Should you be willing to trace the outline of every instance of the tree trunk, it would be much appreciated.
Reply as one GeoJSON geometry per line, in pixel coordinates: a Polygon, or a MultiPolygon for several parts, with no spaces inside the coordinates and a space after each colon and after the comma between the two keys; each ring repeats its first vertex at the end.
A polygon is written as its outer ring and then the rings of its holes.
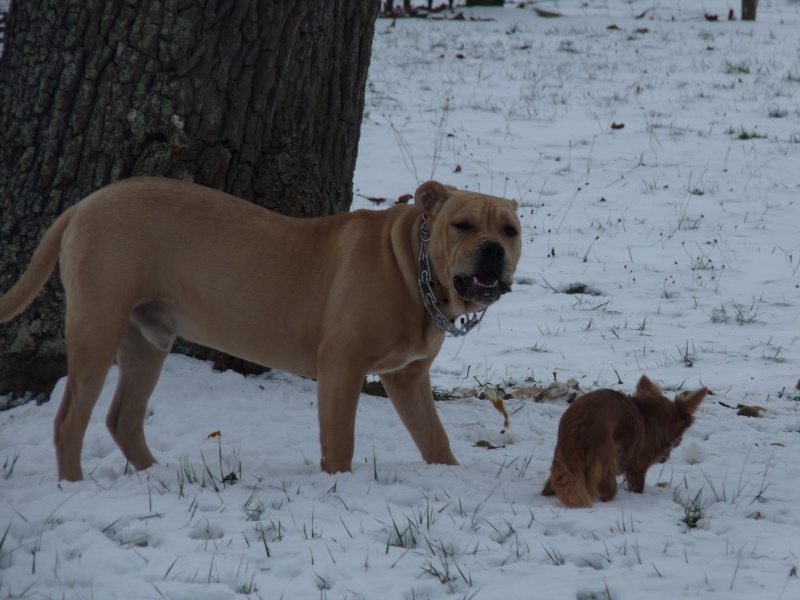
{"type": "Polygon", "coordinates": [[[742,20],[755,21],[756,19],[756,12],[758,0],[742,0],[742,20]]]}
{"type": "MultiPolygon", "coordinates": [[[[92,191],[116,180],[142,174],[160,174],[211,186],[287,214],[309,217],[349,209],[373,32],[380,0],[299,0],[271,2],[256,0],[140,0],[136,3],[113,0],[21,0],[11,5],[6,23],[4,56],[0,60],[0,293],[9,289],[21,274],[47,227],[59,214],[92,191]]],[[[22,316],[0,328],[0,393],[47,395],[66,368],[63,340],[63,295],[60,284],[51,280],[42,294],[22,316]]]]}

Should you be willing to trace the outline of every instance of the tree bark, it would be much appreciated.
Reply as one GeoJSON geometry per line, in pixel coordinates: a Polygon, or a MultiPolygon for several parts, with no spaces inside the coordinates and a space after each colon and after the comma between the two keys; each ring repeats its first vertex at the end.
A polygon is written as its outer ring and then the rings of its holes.
{"type": "MultiPolygon", "coordinates": [[[[365,85],[379,0],[299,0],[271,2],[260,0],[43,0],[12,3],[7,18],[4,55],[0,61],[0,292],[8,290],[18,278],[47,227],[59,214],[97,188],[119,179],[146,174],[174,177],[214,187],[283,213],[298,216],[317,216],[349,209],[352,199],[352,182],[364,103],[365,85]]],[[[60,284],[51,280],[42,294],[22,316],[0,328],[0,393],[48,395],[56,381],[66,370],[63,340],[63,295],[60,284]]]]}
{"type": "Polygon", "coordinates": [[[758,0],[742,0],[742,20],[756,21],[756,12],[757,8],[758,0]]]}

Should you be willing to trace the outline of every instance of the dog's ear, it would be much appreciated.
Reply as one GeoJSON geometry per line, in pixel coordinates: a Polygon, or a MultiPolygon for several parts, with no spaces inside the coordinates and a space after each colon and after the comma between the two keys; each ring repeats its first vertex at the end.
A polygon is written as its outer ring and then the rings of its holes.
{"type": "Polygon", "coordinates": [[[450,192],[457,189],[451,186],[447,186],[435,181],[428,181],[419,186],[415,193],[415,202],[432,220],[437,215],[442,206],[450,196],[450,192]]]}
{"type": "Polygon", "coordinates": [[[693,414],[697,410],[701,403],[708,393],[708,389],[706,387],[692,392],[682,392],[676,395],[675,402],[680,409],[689,414],[693,414]]]}
{"type": "Polygon", "coordinates": [[[637,384],[636,391],[636,396],[661,396],[661,391],[656,384],[655,384],[645,375],[643,375],[637,384]]]}

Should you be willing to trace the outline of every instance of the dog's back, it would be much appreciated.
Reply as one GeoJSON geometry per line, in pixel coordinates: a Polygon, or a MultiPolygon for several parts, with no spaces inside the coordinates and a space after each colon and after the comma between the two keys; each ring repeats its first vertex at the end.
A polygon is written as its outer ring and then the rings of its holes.
{"type": "Polygon", "coordinates": [[[641,417],[630,397],[610,389],[602,389],[587,394],[579,398],[566,410],[559,423],[558,438],[553,460],[550,479],[544,491],[555,493],[566,507],[587,507],[592,505],[592,498],[604,497],[610,493],[612,498],[615,490],[604,489],[603,483],[611,479],[615,482],[618,467],[617,448],[628,446],[633,440],[633,434],[642,427],[641,417]]]}
{"type": "Polygon", "coordinates": [[[663,396],[657,386],[643,376],[637,386],[636,394],[632,397],[606,388],[591,392],[577,399],[565,412],[559,424],[558,435],[550,476],[542,492],[545,496],[556,494],[567,507],[590,507],[595,497],[607,502],[616,496],[617,489],[616,475],[625,474],[630,490],[639,493],[643,491],[645,473],[650,466],[669,457],[670,449],[680,443],[682,435],[693,422],[693,414],[707,393],[706,388],[693,392],[681,394],[673,402],[663,396]]]}

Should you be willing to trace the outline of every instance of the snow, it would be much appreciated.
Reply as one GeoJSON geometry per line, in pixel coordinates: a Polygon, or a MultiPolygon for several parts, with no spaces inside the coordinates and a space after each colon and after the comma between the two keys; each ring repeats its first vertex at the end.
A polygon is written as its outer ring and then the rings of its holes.
{"type": "Polygon", "coordinates": [[[756,23],[727,20],[728,9],[740,5],[721,1],[563,0],[536,5],[563,13],[559,19],[539,18],[531,5],[463,11],[493,21],[378,20],[355,185],[357,209],[381,210],[362,196],[396,198],[428,179],[518,199],[526,238],[513,292],[491,307],[481,326],[462,339],[448,338],[432,370],[433,385],[442,392],[469,387],[467,396],[437,403],[460,467],[426,466],[386,398],[360,398],[353,473],[331,476],[320,472],[314,382],[278,372],[247,378],[178,355],[170,358],[151,403],[145,430],[160,465],[131,475],[103,423],[117,375],[112,371],[89,426],[82,458],[88,481],[58,484],[50,434],[63,380],[48,404],[19,406],[0,415],[0,598],[336,598],[673,599],[679,597],[786,600],[799,597],[800,515],[797,510],[800,470],[798,334],[800,146],[800,4],[795,0],[761,0],[756,23]],[[606,386],[630,392],[643,372],[673,393],[706,385],[713,391],[668,463],[651,468],[643,496],[621,489],[614,501],[571,511],[541,495],[566,400],[506,399],[512,422],[507,430],[491,403],[475,396],[485,385],[510,390],[575,378],[583,390],[606,386]],[[759,417],[737,416],[739,404],[762,407],[759,417]],[[562,293],[574,283],[585,284],[594,295],[562,293]],[[240,480],[233,485],[220,480],[231,471],[240,480]]]}

